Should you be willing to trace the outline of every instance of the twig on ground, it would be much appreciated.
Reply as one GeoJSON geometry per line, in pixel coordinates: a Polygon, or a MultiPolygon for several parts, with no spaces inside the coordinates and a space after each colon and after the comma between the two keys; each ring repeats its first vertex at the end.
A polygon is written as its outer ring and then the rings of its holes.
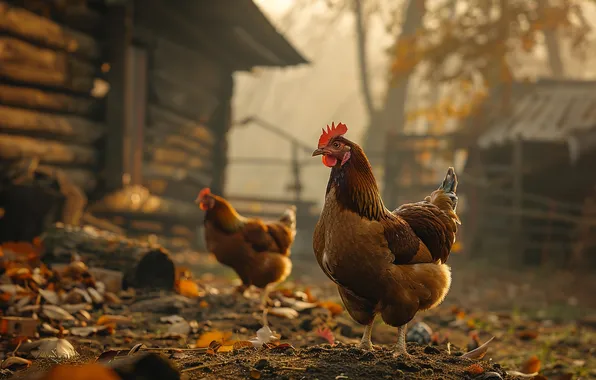
{"type": "Polygon", "coordinates": [[[237,359],[232,359],[225,361],[216,363],[212,363],[196,366],[183,369],[180,372],[182,373],[191,371],[199,369],[207,368],[216,366],[223,365],[231,363],[237,359]]]}
{"type": "Polygon", "coordinates": [[[286,370],[301,371],[303,372],[307,370],[306,368],[302,367],[293,367],[285,366],[278,369],[282,370],[286,370]]]}

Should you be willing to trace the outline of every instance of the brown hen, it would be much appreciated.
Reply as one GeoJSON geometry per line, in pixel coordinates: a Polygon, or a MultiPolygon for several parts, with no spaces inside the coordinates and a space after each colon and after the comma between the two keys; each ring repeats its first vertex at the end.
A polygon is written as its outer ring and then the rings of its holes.
{"type": "Polygon", "coordinates": [[[403,205],[391,213],[384,205],[368,159],[360,147],[342,136],[348,131],[344,123],[325,129],[312,156],[322,155],[323,163],[331,169],[324,206],[313,237],[313,246],[317,261],[327,276],[337,284],[340,295],[351,317],[366,328],[360,346],[366,349],[372,348],[371,337],[373,321],[379,313],[385,323],[398,328],[398,340],[394,355],[406,354],[406,324],[411,321],[418,311],[433,308],[442,302],[449,289],[451,281],[450,268],[445,264],[455,239],[459,219],[455,212],[457,203],[456,189],[458,181],[453,168],[449,168],[443,184],[422,202],[403,205]]]}
{"type": "Polygon", "coordinates": [[[222,197],[212,194],[208,188],[201,190],[195,202],[205,211],[204,227],[207,249],[214,254],[219,263],[232,268],[240,278],[243,284],[237,289],[243,293],[250,285],[263,289],[263,304],[266,303],[269,290],[274,285],[285,280],[291,272],[292,266],[290,258],[290,249],[296,234],[296,207],[292,206],[286,210],[280,220],[267,222],[257,218],[246,218],[240,215],[228,201],[222,197]]]}

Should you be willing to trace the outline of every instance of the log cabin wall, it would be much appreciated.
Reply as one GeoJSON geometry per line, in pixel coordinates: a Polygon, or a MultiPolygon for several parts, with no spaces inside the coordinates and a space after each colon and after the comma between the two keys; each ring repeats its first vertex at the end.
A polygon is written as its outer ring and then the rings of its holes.
{"type": "Polygon", "coordinates": [[[112,148],[105,148],[113,154],[105,163],[110,180],[106,191],[111,192],[91,208],[94,212],[112,221],[137,236],[158,235],[183,246],[196,241],[196,228],[201,222],[202,215],[193,202],[200,189],[209,186],[218,191],[222,190],[227,154],[226,135],[230,125],[230,111],[233,82],[232,77],[233,69],[220,61],[211,51],[196,44],[197,33],[201,33],[201,24],[189,26],[180,16],[180,11],[157,0],[144,3],[134,1],[111,7],[108,13],[121,21],[115,24],[125,27],[113,32],[111,47],[112,81],[118,83],[108,97],[108,115],[111,119],[109,141],[112,148]],[[141,200],[137,206],[131,201],[133,196],[141,200]],[[145,207],[147,203],[159,203],[159,207],[145,207]]]}
{"type": "Polygon", "coordinates": [[[54,2],[18,1],[0,1],[0,161],[6,162],[32,157],[39,157],[41,168],[63,171],[70,180],[89,194],[97,188],[100,163],[98,147],[105,133],[100,92],[104,92],[98,85],[96,78],[101,76],[102,63],[99,36],[99,26],[102,15],[86,6],[86,1],[80,2],[76,9],[55,7],[54,2]]]}
{"type": "Polygon", "coordinates": [[[148,187],[153,194],[185,201],[192,202],[200,188],[213,185],[214,173],[224,172],[225,165],[219,156],[226,154],[225,137],[227,130],[225,116],[231,99],[232,77],[206,54],[193,51],[159,36],[155,41],[155,45],[146,49],[149,60],[148,71],[149,84],[146,114],[147,116],[143,152],[142,184],[148,187]]]}

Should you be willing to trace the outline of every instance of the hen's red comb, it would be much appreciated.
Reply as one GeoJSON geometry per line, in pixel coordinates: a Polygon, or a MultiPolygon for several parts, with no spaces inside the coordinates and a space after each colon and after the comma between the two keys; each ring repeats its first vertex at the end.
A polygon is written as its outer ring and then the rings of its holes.
{"type": "Polygon", "coordinates": [[[326,146],[333,137],[341,136],[345,134],[348,130],[346,125],[340,122],[336,127],[334,123],[332,123],[330,128],[327,124],[327,130],[322,129],[322,133],[319,139],[318,148],[322,148],[326,146]]]}
{"type": "Polygon", "coordinates": [[[199,192],[198,197],[200,199],[207,195],[211,194],[210,188],[204,188],[199,192]]]}

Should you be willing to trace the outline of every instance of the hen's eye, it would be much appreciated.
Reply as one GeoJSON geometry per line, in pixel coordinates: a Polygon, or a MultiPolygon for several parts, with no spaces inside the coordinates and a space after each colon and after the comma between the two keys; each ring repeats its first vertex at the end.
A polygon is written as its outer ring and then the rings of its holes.
{"type": "Polygon", "coordinates": [[[339,148],[340,146],[341,145],[337,142],[334,142],[333,147],[335,148],[339,148]]]}

